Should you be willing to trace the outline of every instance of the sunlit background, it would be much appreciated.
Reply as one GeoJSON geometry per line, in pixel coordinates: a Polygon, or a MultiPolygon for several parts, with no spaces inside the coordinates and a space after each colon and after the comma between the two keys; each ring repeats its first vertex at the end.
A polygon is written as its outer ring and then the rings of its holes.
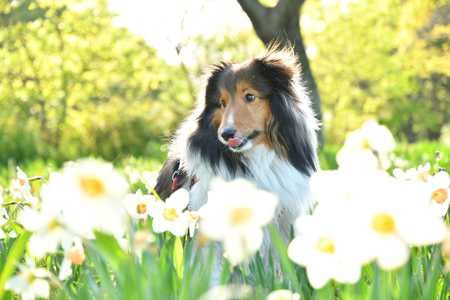
{"type": "MultiPolygon", "coordinates": [[[[0,163],[38,160],[51,161],[58,165],[65,161],[84,156],[100,156],[110,161],[132,155],[162,163],[167,155],[164,145],[177,126],[190,112],[199,89],[203,67],[218,60],[243,61],[264,50],[265,46],[253,30],[252,23],[237,1],[223,0],[168,1],[122,0],[61,1],[39,0],[1,0],[0,6],[0,163]]],[[[438,148],[445,151],[450,134],[450,8],[447,1],[411,0],[307,0],[302,7],[300,23],[306,51],[320,95],[324,138],[321,156],[323,168],[336,168],[335,153],[343,145],[347,131],[360,127],[368,119],[375,119],[390,129],[397,141],[396,155],[403,159],[405,150],[418,148],[420,153],[431,153],[438,148]]],[[[260,1],[267,7],[276,5],[277,1],[260,1]]]]}

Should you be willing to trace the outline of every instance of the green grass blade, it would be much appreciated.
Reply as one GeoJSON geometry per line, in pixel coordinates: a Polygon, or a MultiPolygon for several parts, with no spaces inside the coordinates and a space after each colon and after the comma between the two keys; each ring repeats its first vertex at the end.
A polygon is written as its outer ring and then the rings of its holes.
{"type": "Polygon", "coordinates": [[[18,263],[22,255],[29,240],[33,233],[28,231],[25,231],[20,235],[9,252],[7,257],[6,262],[1,274],[0,279],[0,299],[2,299],[4,294],[4,288],[6,281],[10,278],[14,271],[17,267],[16,263],[18,263]]]}
{"type": "Polygon", "coordinates": [[[437,283],[439,279],[440,275],[440,247],[435,245],[430,262],[427,269],[424,269],[424,274],[426,271],[427,275],[425,282],[425,286],[423,294],[423,299],[437,299],[437,283]]]}

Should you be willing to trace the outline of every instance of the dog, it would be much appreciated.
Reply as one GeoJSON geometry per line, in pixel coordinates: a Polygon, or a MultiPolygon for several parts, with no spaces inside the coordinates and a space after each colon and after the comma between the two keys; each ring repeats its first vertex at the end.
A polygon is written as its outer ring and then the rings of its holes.
{"type": "MultiPolygon", "coordinates": [[[[163,200],[169,197],[174,190],[184,188],[190,191],[189,210],[196,211],[206,203],[210,179],[216,176],[228,181],[238,178],[244,178],[252,182],[257,188],[266,190],[276,194],[279,199],[273,222],[287,245],[290,239],[291,226],[299,216],[307,214],[313,207],[313,199],[309,184],[309,179],[312,173],[320,169],[317,153],[317,133],[320,125],[313,112],[308,92],[301,79],[300,68],[292,47],[288,46],[278,51],[278,44],[272,44],[265,52],[242,63],[218,62],[209,67],[204,74],[203,86],[197,100],[194,112],[182,123],[169,145],[170,152],[168,158],[158,176],[155,190],[163,200]]],[[[269,233],[265,230],[265,236],[260,251],[263,261],[267,261],[270,246],[269,233]]],[[[221,274],[214,275],[216,281],[221,274]]]]}

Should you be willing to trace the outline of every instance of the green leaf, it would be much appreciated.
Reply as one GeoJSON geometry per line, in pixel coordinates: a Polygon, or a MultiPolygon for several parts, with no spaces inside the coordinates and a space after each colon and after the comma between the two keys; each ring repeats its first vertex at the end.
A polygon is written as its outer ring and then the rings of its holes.
{"type": "Polygon", "coordinates": [[[20,234],[23,233],[24,230],[17,222],[10,220],[9,220],[3,225],[9,226],[15,231],[18,236],[20,234]]]}
{"type": "Polygon", "coordinates": [[[183,278],[184,266],[183,259],[184,261],[183,253],[183,249],[180,237],[176,237],[175,240],[173,252],[173,257],[176,270],[177,270],[178,278],[182,279],[183,278]]]}
{"type": "Polygon", "coordinates": [[[17,239],[8,255],[5,265],[0,277],[0,299],[2,299],[4,292],[4,287],[6,282],[11,276],[17,267],[16,263],[17,264],[20,260],[27,244],[29,240],[33,233],[28,231],[24,231],[17,239]]]}
{"type": "Polygon", "coordinates": [[[424,273],[426,272],[427,274],[425,282],[425,286],[423,294],[423,299],[436,299],[437,295],[437,283],[440,276],[440,246],[434,246],[432,257],[427,269],[424,269],[424,273]]]}

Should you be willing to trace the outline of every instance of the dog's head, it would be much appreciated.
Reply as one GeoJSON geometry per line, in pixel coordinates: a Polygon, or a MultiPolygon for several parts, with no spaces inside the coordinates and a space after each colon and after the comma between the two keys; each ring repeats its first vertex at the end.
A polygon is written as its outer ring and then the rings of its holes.
{"type": "Polygon", "coordinates": [[[277,50],[273,45],[264,53],[240,64],[228,62],[219,62],[210,67],[205,77],[204,93],[199,106],[202,110],[198,122],[200,131],[207,127],[210,136],[214,131],[215,138],[220,144],[214,154],[221,154],[227,163],[227,155],[231,162],[247,151],[261,144],[274,149],[278,155],[287,159],[299,170],[309,175],[317,168],[317,158],[316,154],[317,140],[315,131],[319,128],[310,106],[310,101],[306,90],[300,83],[299,67],[295,56],[292,50],[288,48],[277,50]]]}

